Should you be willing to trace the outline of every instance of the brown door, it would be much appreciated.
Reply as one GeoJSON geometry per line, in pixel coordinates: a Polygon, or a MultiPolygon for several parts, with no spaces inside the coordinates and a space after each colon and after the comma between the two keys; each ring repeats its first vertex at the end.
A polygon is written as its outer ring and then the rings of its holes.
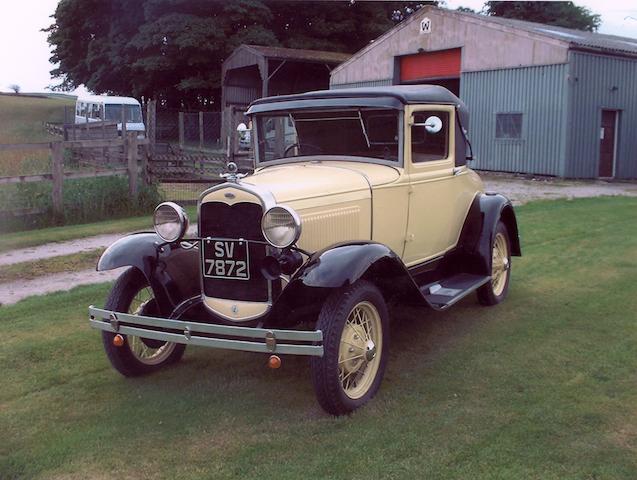
{"type": "Polygon", "coordinates": [[[616,129],[617,111],[609,110],[602,110],[602,114],[600,136],[599,177],[614,177],[614,169],[616,145],[616,129]]]}

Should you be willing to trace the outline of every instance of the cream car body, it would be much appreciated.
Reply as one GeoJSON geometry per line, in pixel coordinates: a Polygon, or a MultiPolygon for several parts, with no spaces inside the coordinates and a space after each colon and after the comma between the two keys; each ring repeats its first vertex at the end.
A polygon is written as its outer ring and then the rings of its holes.
{"type": "MultiPolygon", "coordinates": [[[[317,92],[258,100],[249,109],[256,168],[249,177],[238,173],[235,164],[225,176],[227,181],[203,192],[198,205],[198,236],[185,238],[187,221],[181,208],[173,204],[160,204],[155,215],[156,233],[128,237],[111,246],[97,264],[100,271],[127,265],[133,267],[113,289],[105,310],[91,307],[91,325],[104,331],[104,344],[113,366],[126,376],[144,372],[174,360],[184,352],[173,345],[191,344],[248,351],[310,355],[314,384],[320,404],[330,413],[344,414],[367,402],[379,387],[387,357],[389,323],[386,303],[393,298],[444,311],[475,290],[481,303],[494,306],[505,298],[508,290],[511,255],[521,255],[516,220],[510,201],[500,195],[485,193],[480,177],[466,165],[472,154],[465,129],[469,117],[463,102],[440,86],[404,86],[317,92]],[[145,283],[151,288],[154,297],[131,314],[127,293],[145,283]],[[136,357],[123,335],[134,335],[154,354],[149,361],[136,357]]],[[[280,358],[273,354],[269,361],[280,364],[280,358]]]]}

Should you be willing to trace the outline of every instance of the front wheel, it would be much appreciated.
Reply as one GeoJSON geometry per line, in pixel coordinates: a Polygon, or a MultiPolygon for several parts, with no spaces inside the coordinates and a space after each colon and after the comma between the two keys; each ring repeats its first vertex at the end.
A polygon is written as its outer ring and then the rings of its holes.
{"type": "Polygon", "coordinates": [[[316,327],[323,332],[324,357],[314,357],[310,360],[313,385],[320,405],[329,413],[336,415],[347,414],[369,401],[379,389],[387,362],[389,342],[389,317],[385,301],[380,291],[372,284],[366,281],[359,281],[354,284],[336,291],[330,296],[321,310],[316,327]]]}
{"type": "MultiPolygon", "coordinates": [[[[102,336],[105,351],[113,367],[124,376],[138,376],[155,371],[169,364],[175,363],[182,357],[185,350],[185,345],[132,336],[124,336],[124,344],[118,347],[113,344],[115,333],[103,331],[102,336]]],[[[142,315],[159,315],[159,310],[152,291],[145,277],[138,269],[129,268],[116,281],[106,301],[105,310],[142,315]]]]}
{"type": "Polygon", "coordinates": [[[491,263],[492,267],[491,280],[487,283],[478,289],[477,293],[479,302],[484,305],[489,306],[495,305],[503,301],[506,297],[508,292],[509,286],[511,266],[511,253],[509,236],[505,224],[499,220],[492,242],[492,256],[491,263]]]}

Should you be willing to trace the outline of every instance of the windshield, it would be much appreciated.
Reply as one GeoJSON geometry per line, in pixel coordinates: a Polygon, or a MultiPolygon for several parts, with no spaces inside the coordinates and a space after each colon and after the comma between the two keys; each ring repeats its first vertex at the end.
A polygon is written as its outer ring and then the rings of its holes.
{"type": "Polygon", "coordinates": [[[105,107],[105,116],[107,121],[112,121],[121,122],[122,114],[122,106],[125,107],[126,123],[143,123],[141,111],[141,107],[138,105],[110,105],[106,104],[105,107]]]}
{"type": "Polygon", "coordinates": [[[256,116],[259,161],[264,162],[307,155],[316,156],[352,156],[374,158],[398,162],[400,134],[399,129],[399,111],[389,109],[356,109],[343,111],[315,111],[303,110],[272,114],[262,114],[256,116]]]}

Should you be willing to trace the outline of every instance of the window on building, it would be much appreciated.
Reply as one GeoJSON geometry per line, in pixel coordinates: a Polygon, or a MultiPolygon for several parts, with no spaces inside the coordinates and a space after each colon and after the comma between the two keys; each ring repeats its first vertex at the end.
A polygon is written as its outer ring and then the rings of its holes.
{"type": "Polygon", "coordinates": [[[522,139],[522,121],[523,113],[496,113],[496,139],[522,139]]]}
{"type": "Polygon", "coordinates": [[[430,161],[441,160],[447,158],[448,154],[449,122],[449,116],[448,112],[433,111],[421,111],[414,114],[411,132],[412,162],[416,163],[430,161]]]}

